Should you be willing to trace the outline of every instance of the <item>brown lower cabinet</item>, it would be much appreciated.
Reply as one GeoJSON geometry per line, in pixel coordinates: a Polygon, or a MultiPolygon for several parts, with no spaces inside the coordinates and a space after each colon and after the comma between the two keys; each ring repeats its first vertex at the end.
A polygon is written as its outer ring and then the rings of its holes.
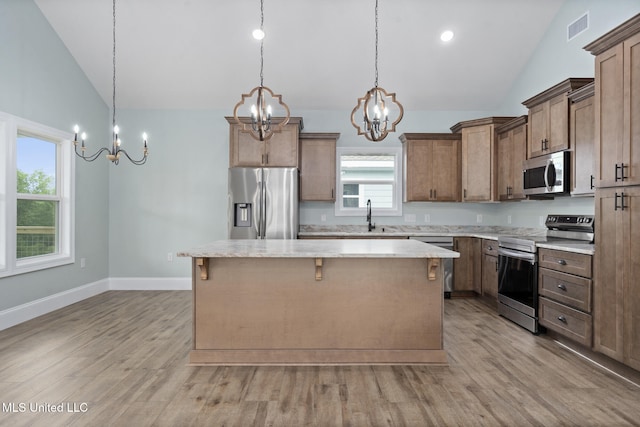
{"type": "Polygon", "coordinates": [[[595,246],[594,268],[595,272],[594,293],[594,349],[635,369],[640,370],[640,186],[596,189],[595,204],[595,246]]]}
{"type": "Polygon", "coordinates": [[[497,251],[498,245],[496,240],[482,239],[482,266],[481,287],[482,295],[497,300],[498,294],[498,255],[497,251]]]}
{"type": "Polygon", "coordinates": [[[470,295],[474,293],[478,294],[482,294],[481,271],[481,239],[470,237],[456,237],[454,240],[454,251],[459,252],[461,257],[454,259],[454,276],[453,295],[470,295]]]}
{"type": "Polygon", "coordinates": [[[543,326],[588,347],[592,345],[593,328],[592,311],[592,256],[590,255],[541,248],[538,252],[539,262],[538,282],[539,294],[539,322],[543,326]]]}

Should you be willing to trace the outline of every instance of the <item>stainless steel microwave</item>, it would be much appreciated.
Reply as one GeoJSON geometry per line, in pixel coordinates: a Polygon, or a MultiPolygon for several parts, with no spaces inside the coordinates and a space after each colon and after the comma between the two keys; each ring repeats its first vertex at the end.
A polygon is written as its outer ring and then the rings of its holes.
{"type": "Polygon", "coordinates": [[[568,194],[570,190],[569,185],[570,177],[569,172],[570,158],[570,151],[562,151],[525,160],[523,173],[524,195],[557,195],[568,194]]]}

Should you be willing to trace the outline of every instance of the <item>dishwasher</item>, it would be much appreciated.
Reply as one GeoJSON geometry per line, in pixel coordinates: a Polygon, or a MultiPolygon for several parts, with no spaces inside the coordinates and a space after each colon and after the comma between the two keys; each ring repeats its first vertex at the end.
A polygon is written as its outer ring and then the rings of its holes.
{"type": "MultiPolygon", "coordinates": [[[[452,251],[454,246],[453,241],[453,237],[443,236],[415,236],[409,238],[415,240],[416,240],[436,246],[444,248],[452,251]]],[[[444,258],[442,260],[444,272],[444,298],[450,298],[453,287],[453,258],[444,258]]]]}

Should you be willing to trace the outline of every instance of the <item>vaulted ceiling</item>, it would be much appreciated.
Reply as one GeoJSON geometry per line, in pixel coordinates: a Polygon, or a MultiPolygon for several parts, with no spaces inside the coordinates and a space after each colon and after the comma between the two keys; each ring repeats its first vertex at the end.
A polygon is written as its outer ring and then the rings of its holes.
{"type": "MultiPolygon", "coordinates": [[[[407,110],[484,110],[498,107],[537,46],[564,0],[379,0],[379,85],[396,94],[407,110]],[[447,45],[438,38],[444,29],[454,30],[455,38],[447,45]]],[[[230,114],[241,95],[260,83],[260,43],[252,38],[251,31],[260,26],[260,0],[118,0],[116,7],[117,63],[117,99],[119,108],[166,109],[228,109],[230,114]]],[[[374,0],[264,0],[264,84],[282,95],[294,114],[296,110],[353,109],[356,100],[374,85],[374,0]]],[[[112,0],[34,0],[44,15],[107,104],[111,105],[112,79],[112,0]]]]}

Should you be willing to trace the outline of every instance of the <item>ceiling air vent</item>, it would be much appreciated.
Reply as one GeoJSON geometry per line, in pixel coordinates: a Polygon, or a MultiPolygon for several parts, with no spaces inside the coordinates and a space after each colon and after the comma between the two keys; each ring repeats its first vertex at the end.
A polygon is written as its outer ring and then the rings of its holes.
{"type": "Polygon", "coordinates": [[[567,26],[567,41],[571,40],[589,28],[589,12],[585,12],[582,16],[575,20],[567,26]]]}

